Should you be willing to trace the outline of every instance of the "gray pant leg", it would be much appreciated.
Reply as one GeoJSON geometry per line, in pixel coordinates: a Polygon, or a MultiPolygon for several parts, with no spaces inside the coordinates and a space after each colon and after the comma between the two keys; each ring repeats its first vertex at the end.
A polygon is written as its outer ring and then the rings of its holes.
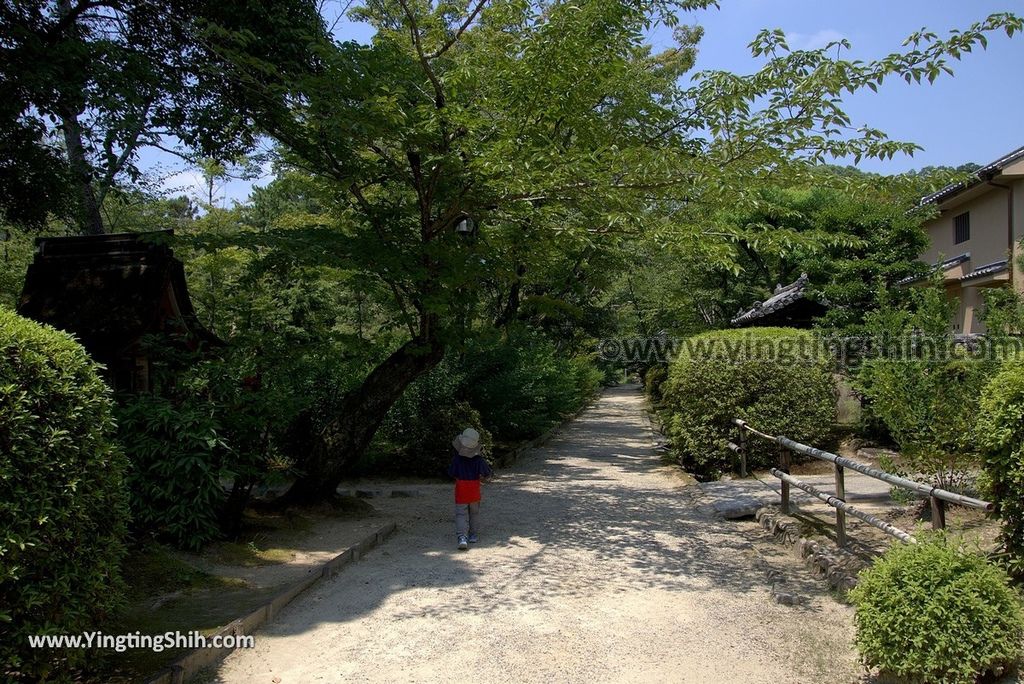
{"type": "Polygon", "coordinates": [[[478,534],[480,523],[480,501],[465,505],[468,509],[469,528],[469,535],[478,534]]]}
{"type": "Polygon", "coordinates": [[[468,535],[470,526],[469,517],[471,504],[455,504],[455,515],[456,531],[457,535],[462,536],[468,535]]]}

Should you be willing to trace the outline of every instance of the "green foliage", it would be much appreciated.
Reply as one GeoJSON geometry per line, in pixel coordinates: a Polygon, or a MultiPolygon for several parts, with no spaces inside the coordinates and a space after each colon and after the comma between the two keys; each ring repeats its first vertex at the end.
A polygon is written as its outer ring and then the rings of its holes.
{"type": "MultiPolygon", "coordinates": [[[[668,433],[684,467],[702,477],[716,477],[733,466],[734,456],[726,446],[736,431],[731,419],[741,418],[760,431],[821,447],[829,437],[836,419],[837,390],[830,357],[818,354],[813,334],[803,331],[781,328],[752,328],[704,333],[684,340],[678,356],[669,369],[669,379],[661,386],[666,408],[668,433]]],[[[751,438],[747,464],[753,468],[775,465],[777,456],[775,449],[751,438]]]]}
{"type": "Polygon", "coordinates": [[[146,394],[124,399],[118,411],[119,436],[131,463],[126,482],[130,490],[133,524],[140,532],[150,532],[183,548],[197,549],[219,535],[218,515],[223,499],[222,477],[230,475],[226,461],[226,447],[219,433],[219,427],[208,406],[201,402],[177,403],[167,398],[146,394]]]}
{"type": "Polygon", "coordinates": [[[621,276],[617,298],[626,327],[635,323],[638,333],[649,336],[662,329],[683,335],[725,325],[737,312],[769,297],[777,285],[793,282],[804,272],[809,276],[812,298],[828,301],[828,310],[817,325],[851,334],[859,334],[865,313],[876,307],[878,284],[892,285],[903,278],[921,273],[925,267],[916,260],[927,241],[916,216],[907,214],[908,204],[892,196],[892,179],[867,178],[854,188],[847,188],[847,179],[832,172],[820,172],[807,190],[801,184],[788,189],[764,187],[743,203],[722,209],[706,219],[718,234],[731,237],[727,244],[706,243],[694,248],[681,249],[657,244],[637,247],[640,266],[621,276]]]}
{"type": "Polygon", "coordinates": [[[0,224],[0,238],[6,233],[7,240],[0,239],[0,305],[15,310],[22,291],[28,266],[34,255],[33,235],[26,231],[0,224]]]}
{"type": "Polygon", "coordinates": [[[818,323],[819,327],[836,329],[845,333],[862,332],[865,315],[880,304],[877,293],[880,286],[892,286],[903,278],[922,274],[924,267],[917,259],[927,244],[927,237],[920,227],[918,218],[908,214],[904,204],[866,193],[854,196],[828,191],[815,191],[807,196],[801,211],[807,213],[814,230],[833,235],[824,249],[796,255],[793,260],[801,271],[809,274],[810,282],[816,286],[818,296],[828,303],[828,311],[818,323]],[[841,244],[845,239],[850,245],[841,244]]]}
{"type": "MultiPolygon", "coordinates": [[[[984,305],[981,317],[985,325],[986,339],[996,344],[997,348],[1000,344],[1004,344],[1011,348],[1020,341],[1020,335],[1024,328],[1024,299],[1014,288],[987,288],[983,291],[984,305]]],[[[1018,261],[1016,268],[1020,268],[1022,262],[1018,261]]]]}
{"type": "Polygon", "coordinates": [[[467,427],[478,429],[485,452],[490,450],[491,436],[484,426],[479,413],[468,403],[460,398],[463,375],[450,363],[445,363],[413,382],[391,409],[377,434],[375,443],[371,448],[370,462],[361,464],[359,468],[369,475],[393,474],[407,476],[444,477],[451,457],[452,439],[467,427]]]}
{"type": "Polygon", "coordinates": [[[190,230],[194,251],[187,263],[191,290],[199,315],[227,344],[226,348],[189,370],[191,392],[205,398],[218,418],[224,439],[232,447],[235,472],[247,486],[287,471],[295,457],[309,448],[309,436],[300,433],[322,427],[325,412],[343,391],[349,388],[377,350],[364,339],[366,332],[375,332],[380,320],[366,315],[366,293],[344,272],[326,265],[312,266],[304,264],[304,247],[261,244],[254,228],[239,221],[238,213],[212,210],[190,230]],[[296,421],[306,423],[297,433],[296,421]]]}
{"type": "Polygon", "coordinates": [[[663,383],[668,379],[669,371],[668,366],[659,364],[647,368],[643,374],[642,378],[646,394],[652,403],[657,403],[661,402],[663,398],[662,389],[663,383]]]}
{"type": "Polygon", "coordinates": [[[911,471],[929,474],[942,488],[956,487],[965,469],[978,461],[973,427],[978,413],[981,390],[997,366],[996,362],[979,357],[956,345],[948,332],[953,303],[947,300],[942,289],[935,286],[912,290],[912,308],[885,307],[869,315],[867,324],[877,348],[858,370],[856,381],[858,390],[869,400],[871,414],[882,420],[903,454],[905,463],[911,471]]]}
{"type": "Polygon", "coordinates": [[[5,680],[19,672],[27,680],[43,679],[59,659],[61,668],[83,664],[88,654],[84,651],[55,652],[28,649],[27,635],[73,633],[95,628],[118,607],[122,590],[119,567],[124,551],[127,511],[123,479],[125,461],[113,438],[114,429],[109,392],[86,353],[70,336],[21,318],[0,307],[0,672],[5,680]]]}
{"type": "Polygon", "coordinates": [[[482,338],[469,341],[462,354],[452,354],[441,364],[411,384],[389,412],[367,456],[355,466],[355,475],[379,475],[383,474],[436,476],[443,475],[450,459],[451,440],[467,426],[480,430],[486,449],[491,449],[492,439],[506,444],[535,437],[581,406],[595,394],[600,385],[602,374],[587,357],[566,358],[543,336],[519,332],[509,339],[491,340],[482,338]]]}
{"type": "Polygon", "coordinates": [[[1015,576],[1024,576],[1024,361],[1008,361],[983,390],[980,402],[976,435],[980,444],[987,483],[985,495],[994,501],[1002,527],[1001,541],[1008,555],[1008,566],[1015,576]]]}
{"type": "Polygon", "coordinates": [[[855,606],[856,643],[865,664],[908,682],[958,684],[973,684],[981,675],[1013,664],[1020,654],[1024,628],[1024,618],[1019,597],[1009,585],[1006,574],[977,554],[966,552],[942,535],[930,535],[913,545],[894,545],[870,568],[861,573],[858,585],[849,594],[855,606]]]}
{"type": "Polygon", "coordinates": [[[464,354],[464,393],[470,404],[479,410],[485,425],[497,439],[507,442],[536,437],[567,415],[579,409],[594,395],[601,383],[602,375],[586,357],[566,358],[553,344],[539,335],[520,334],[499,343],[468,344],[464,354]]]}
{"type": "MultiPolygon", "coordinates": [[[[407,385],[471,336],[486,302],[501,302],[495,324],[525,319],[546,331],[570,329],[594,311],[591,279],[607,277],[591,265],[621,248],[621,236],[642,234],[698,251],[705,242],[724,252],[732,239],[708,228],[707,212],[747,203],[759,184],[807,180],[816,163],[830,157],[886,157],[916,149],[913,144],[889,140],[875,128],[852,131],[839,94],[877,87],[886,78],[930,79],[947,70],[949,58],[983,44],[994,30],[1016,31],[1021,20],[1003,12],[944,38],[923,32],[914,37],[916,49],[871,61],[850,61],[837,55],[850,47],[845,41],[816,50],[790,50],[781,31],[762,31],[751,44],[751,53],[764,66],[749,77],[715,71],[681,79],[693,65],[700,28],[679,26],[678,10],[710,6],[707,0],[621,2],[597,0],[568,4],[534,0],[464,5],[365,2],[353,5],[350,15],[375,29],[369,44],[312,39],[303,53],[285,62],[269,60],[245,31],[223,32],[224,79],[242,83],[259,107],[254,120],[279,145],[283,169],[307,171],[321,190],[324,213],[321,232],[341,236],[320,258],[346,261],[361,280],[385,284],[396,314],[392,330],[407,332],[410,349],[431,349],[392,373],[407,357],[400,353],[367,378],[390,377],[386,387],[363,384],[358,393],[368,407],[401,394],[407,385]],[[524,281],[560,269],[566,286],[523,295],[524,281]],[[672,46],[654,52],[643,37],[660,20],[674,27],[672,46]],[[476,234],[462,235],[455,228],[468,218],[478,226],[476,234]]],[[[304,464],[304,490],[327,490],[346,459],[361,452],[378,425],[379,409],[368,420],[354,407],[350,416],[335,416],[333,427],[348,419],[348,431],[332,430],[331,457],[304,464]]],[[[517,417],[501,430],[513,430],[530,419],[517,417]]]]}
{"type": "MultiPolygon", "coordinates": [[[[186,261],[191,293],[199,316],[227,345],[211,354],[178,358],[168,349],[156,350],[166,381],[158,383],[167,404],[148,408],[176,412],[179,428],[188,431],[199,425],[196,418],[206,416],[201,435],[212,431],[223,448],[208,448],[200,460],[220,479],[216,488],[209,482],[191,493],[200,500],[192,533],[171,535],[176,543],[194,547],[221,531],[232,537],[254,487],[277,483],[294,473],[295,462],[310,452],[314,440],[345,392],[388,339],[383,334],[375,347],[367,339],[383,326],[371,288],[353,281],[350,273],[322,263],[307,263],[309,244],[294,238],[295,229],[270,238],[264,231],[270,226],[249,224],[254,217],[251,211],[227,211],[211,207],[203,217],[185,226],[175,248],[186,261]]],[[[294,211],[294,207],[280,202],[268,214],[280,223],[315,221],[317,217],[294,211]]],[[[153,527],[162,528],[161,515],[178,530],[182,526],[164,500],[151,510],[153,527]]],[[[132,424],[161,438],[162,423],[143,420],[132,424]]],[[[270,187],[256,207],[278,188],[270,187]]],[[[204,449],[200,438],[193,448],[204,449]]]]}
{"type": "Polygon", "coordinates": [[[0,10],[0,31],[6,38],[0,76],[0,136],[5,142],[0,177],[6,191],[0,199],[0,219],[38,227],[54,214],[85,232],[98,233],[109,227],[102,211],[106,199],[121,184],[139,184],[142,173],[137,165],[140,149],[178,139],[184,151],[199,151],[230,159],[240,148],[251,146],[254,139],[245,90],[230,79],[212,77],[211,71],[223,63],[219,53],[226,34],[261,38],[247,41],[249,50],[271,64],[302,60],[310,35],[324,32],[315,3],[300,0],[232,6],[214,2],[106,2],[100,12],[91,2],[27,0],[0,10]]]}

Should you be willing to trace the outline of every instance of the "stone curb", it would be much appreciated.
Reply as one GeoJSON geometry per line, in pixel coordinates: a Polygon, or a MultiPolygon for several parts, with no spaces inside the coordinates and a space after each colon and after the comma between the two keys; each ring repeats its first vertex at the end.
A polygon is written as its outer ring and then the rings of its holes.
{"type": "MultiPolygon", "coordinates": [[[[250,635],[269,622],[287,605],[302,593],[322,580],[335,576],[346,566],[386,540],[396,529],[396,523],[390,522],[323,564],[318,572],[285,588],[275,598],[246,615],[231,622],[205,638],[209,640],[217,636],[231,636],[250,635]]],[[[234,648],[200,648],[187,653],[145,681],[145,684],[182,684],[191,680],[200,671],[218,663],[232,652],[234,648]]]]}
{"type": "Polygon", "coordinates": [[[599,391],[578,410],[565,417],[558,423],[539,436],[495,457],[496,465],[504,469],[515,463],[522,454],[529,450],[542,446],[566,426],[577,418],[588,409],[594,406],[604,393],[606,388],[602,387],[599,391]]]}
{"type": "Polygon", "coordinates": [[[815,574],[825,580],[833,588],[844,593],[857,586],[857,573],[862,565],[861,560],[847,551],[800,536],[800,525],[797,519],[783,515],[773,508],[763,507],[758,509],[755,516],[761,527],[786,544],[791,546],[796,553],[815,574]]]}

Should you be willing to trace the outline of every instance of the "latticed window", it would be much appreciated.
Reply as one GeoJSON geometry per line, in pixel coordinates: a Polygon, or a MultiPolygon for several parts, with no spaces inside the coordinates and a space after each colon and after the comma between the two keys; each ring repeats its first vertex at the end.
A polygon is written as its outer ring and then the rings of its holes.
{"type": "Polygon", "coordinates": [[[970,226],[969,211],[965,213],[955,216],[953,220],[954,228],[954,244],[960,244],[970,239],[970,226]]]}

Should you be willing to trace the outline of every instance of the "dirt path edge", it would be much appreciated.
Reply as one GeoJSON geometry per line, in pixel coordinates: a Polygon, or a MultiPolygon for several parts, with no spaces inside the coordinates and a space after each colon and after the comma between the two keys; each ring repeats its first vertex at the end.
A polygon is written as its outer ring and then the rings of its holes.
{"type": "MultiPolygon", "coordinates": [[[[381,527],[320,566],[319,571],[290,585],[269,602],[257,608],[247,615],[234,620],[207,637],[208,642],[216,637],[251,635],[274,618],[283,608],[308,589],[321,581],[335,576],[347,565],[357,560],[364,554],[381,544],[396,531],[396,523],[392,521],[381,527]]],[[[145,684],[183,684],[191,680],[201,671],[217,664],[233,652],[235,648],[197,648],[185,654],[147,680],[145,684]]]]}

